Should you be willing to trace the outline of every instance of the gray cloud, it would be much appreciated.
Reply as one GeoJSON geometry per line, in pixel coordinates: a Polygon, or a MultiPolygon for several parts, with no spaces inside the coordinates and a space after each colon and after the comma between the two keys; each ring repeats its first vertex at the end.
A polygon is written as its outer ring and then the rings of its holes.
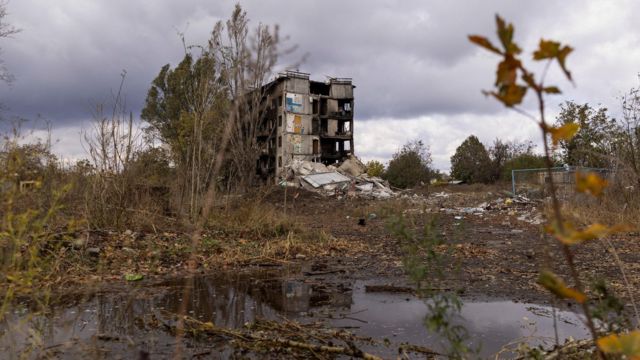
{"type": "MultiPolygon", "coordinates": [[[[469,44],[465,36],[470,33],[494,34],[494,13],[499,13],[516,24],[516,37],[528,50],[534,47],[539,37],[554,38],[571,43],[576,49],[569,62],[579,86],[571,87],[556,71],[549,74],[549,79],[557,79],[565,94],[550,101],[551,109],[564,99],[602,103],[615,110],[617,103],[616,96],[637,83],[636,75],[640,61],[640,32],[632,16],[640,11],[640,4],[630,0],[617,2],[597,1],[471,1],[354,1],[320,0],[299,2],[250,0],[241,2],[254,23],[279,24],[281,33],[289,38],[285,46],[297,45],[299,50],[282,58],[281,65],[296,63],[304,54],[310,55],[300,69],[309,72],[318,80],[328,75],[353,77],[356,84],[356,114],[360,121],[357,151],[366,158],[388,158],[397,146],[375,146],[375,131],[386,132],[385,123],[395,124],[393,144],[415,138],[417,134],[432,140],[432,150],[440,168],[447,167],[446,161],[459,142],[470,133],[490,135],[488,124],[505,137],[519,137],[521,130],[513,121],[501,126],[491,120],[506,117],[498,105],[480,95],[480,89],[491,87],[496,59],[469,44]],[[406,132],[398,131],[399,124],[411,124],[406,132]]],[[[117,87],[121,70],[127,69],[126,94],[131,110],[137,113],[142,108],[149,84],[162,65],[179,61],[184,52],[176,31],[185,31],[189,43],[204,43],[217,20],[228,17],[234,5],[232,1],[189,0],[180,2],[144,0],[134,1],[14,0],[9,3],[10,21],[24,31],[11,39],[1,39],[2,56],[16,80],[12,87],[0,86],[0,101],[11,108],[8,113],[32,118],[39,113],[58,127],[70,128],[89,118],[91,103],[107,100],[111,90],[117,87]]]]}

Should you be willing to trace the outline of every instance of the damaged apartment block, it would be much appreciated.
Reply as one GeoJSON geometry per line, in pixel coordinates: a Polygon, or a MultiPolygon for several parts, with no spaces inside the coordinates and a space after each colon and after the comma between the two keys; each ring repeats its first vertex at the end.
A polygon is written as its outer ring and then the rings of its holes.
{"type": "Polygon", "coordinates": [[[354,86],[350,78],[331,78],[325,82],[309,80],[309,74],[292,71],[288,71],[279,74],[275,80],[263,87],[264,91],[263,99],[265,108],[261,121],[257,140],[262,149],[257,165],[257,174],[265,181],[283,179],[293,160],[318,162],[328,165],[346,160],[354,153],[353,130],[354,86]]]}

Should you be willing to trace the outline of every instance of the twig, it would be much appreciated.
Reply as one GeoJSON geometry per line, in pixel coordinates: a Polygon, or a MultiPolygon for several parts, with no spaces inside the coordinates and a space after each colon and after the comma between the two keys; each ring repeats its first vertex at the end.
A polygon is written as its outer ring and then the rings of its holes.
{"type": "Polygon", "coordinates": [[[269,337],[255,333],[246,331],[242,332],[223,328],[217,326],[212,323],[204,323],[185,315],[178,318],[183,320],[184,325],[192,325],[196,330],[211,334],[229,336],[241,339],[246,341],[249,340],[260,342],[276,343],[281,346],[289,348],[295,348],[305,350],[316,353],[324,353],[350,356],[370,360],[383,360],[375,355],[364,352],[356,347],[352,344],[348,347],[325,345],[320,345],[299,341],[278,337],[269,337]]]}

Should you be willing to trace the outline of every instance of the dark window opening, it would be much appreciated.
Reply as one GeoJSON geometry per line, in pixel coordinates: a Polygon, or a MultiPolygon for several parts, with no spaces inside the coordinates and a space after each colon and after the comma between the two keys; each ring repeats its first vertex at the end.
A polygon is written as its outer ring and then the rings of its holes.
{"type": "Polygon", "coordinates": [[[279,136],[278,139],[278,147],[282,147],[282,136],[279,136]]]}
{"type": "Polygon", "coordinates": [[[327,115],[328,109],[327,99],[325,98],[321,98],[320,101],[320,115],[327,115]]]}
{"type": "Polygon", "coordinates": [[[311,81],[310,82],[310,93],[313,94],[323,95],[328,96],[330,95],[330,91],[331,85],[323,82],[311,81]]]}
{"type": "Polygon", "coordinates": [[[281,127],[282,127],[282,115],[279,115],[278,118],[278,126],[281,127]]]}
{"type": "Polygon", "coordinates": [[[280,155],[278,158],[278,167],[282,167],[282,158],[280,155]]]}

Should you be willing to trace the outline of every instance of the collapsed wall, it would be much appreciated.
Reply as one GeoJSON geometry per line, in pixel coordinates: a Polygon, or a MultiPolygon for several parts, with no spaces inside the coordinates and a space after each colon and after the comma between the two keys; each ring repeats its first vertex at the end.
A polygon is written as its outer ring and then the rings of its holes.
{"type": "Polygon", "coordinates": [[[320,163],[302,160],[294,160],[288,166],[286,178],[288,181],[280,183],[286,186],[301,187],[311,191],[319,193],[326,196],[347,197],[360,197],[378,199],[386,199],[397,195],[390,187],[387,181],[380,178],[367,175],[365,166],[356,156],[351,156],[343,162],[332,165],[325,165],[320,163]]]}

